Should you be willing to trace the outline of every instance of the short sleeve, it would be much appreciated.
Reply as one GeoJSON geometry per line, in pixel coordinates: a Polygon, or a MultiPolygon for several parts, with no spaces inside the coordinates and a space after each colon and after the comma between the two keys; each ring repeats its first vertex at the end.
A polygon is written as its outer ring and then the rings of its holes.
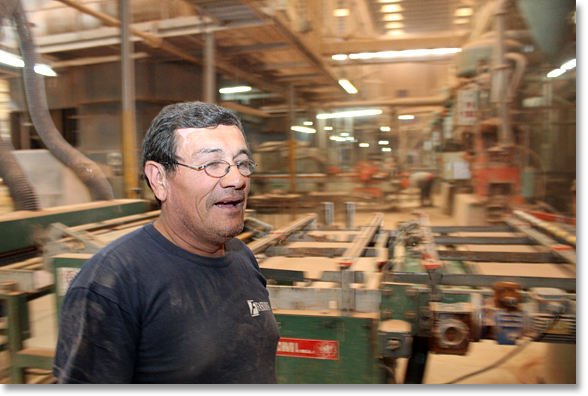
{"type": "Polygon", "coordinates": [[[139,331],[138,325],[132,320],[132,316],[116,303],[93,290],[89,287],[74,287],[69,290],[63,302],[62,310],[60,315],[59,334],[53,370],[53,375],[62,383],[97,383],[108,384],[133,382],[134,367],[139,331]]]}

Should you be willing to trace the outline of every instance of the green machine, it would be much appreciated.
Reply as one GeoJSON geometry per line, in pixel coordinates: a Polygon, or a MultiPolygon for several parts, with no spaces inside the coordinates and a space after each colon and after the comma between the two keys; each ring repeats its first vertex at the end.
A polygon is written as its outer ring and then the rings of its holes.
{"type": "MultiPolygon", "coordinates": [[[[487,227],[432,227],[425,214],[415,212],[415,220],[397,224],[397,229],[384,228],[383,213],[376,213],[363,225],[343,229],[333,225],[331,216],[325,216],[327,223],[319,225],[316,214],[310,213],[278,230],[246,218],[246,242],[258,260],[262,272],[268,281],[268,291],[281,336],[277,349],[276,366],[279,383],[343,384],[422,383],[428,355],[432,353],[466,355],[470,344],[486,338],[503,345],[515,345],[525,337],[540,342],[576,344],[575,249],[541,233],[527,222],[512,217],[506,218],[503,225],[487,227]],[[529,276],[484,275],[477,270],[477,264],[486,262],[546,264],[568,269],[571,276],[554,278],[529,276]],[[525,253],[509,251],[512,245],[542,245],[546,249],[525,253]],[[503,247],[505,251],[464,248],[472,245],[503,247]],[[405,373],[398,372],[398,359],[407,359],[405,373]]],[[[99,223],[74,227],[55,227],[54,246],[46,248],[51,251],[58,313],[68,285],[86,260],[102,245],[152,219],[153,213],[135,223],[114,227],[99,223]]],[[[348,209],[348,218],[354,214],[354,208],[348,209]]]]}
{"type": "Polygon", "coordinates": [[[10,213],[0,216],[0,256],[11,254],[11,252],[34,248],[37,243],[35,239],[35,233],[43,228],[49,227],[53,223],[60,223],[70,227],[123,217],[135,214],[145,213],[148,209],[148,200],[121,199],[119,200],[103,201],[57,207],[32,211],[22,211],[10,213]]]}

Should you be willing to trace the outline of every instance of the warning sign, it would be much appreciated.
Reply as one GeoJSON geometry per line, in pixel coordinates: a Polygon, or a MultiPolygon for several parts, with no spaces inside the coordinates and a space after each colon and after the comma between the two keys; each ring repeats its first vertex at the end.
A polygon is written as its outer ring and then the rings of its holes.
{"type": "Polygon", "coordinates": [[[478,91],[474,90],[459,90],[458,93],[458,111],[457,124],[466,126],[471,125],[475,125],[477,121],[478,115],[478,91]]]}
{"type": "Polygon", "coordinates": [[[281,338],[278,344],[277,352],[277,356],[285,356],[316,359],[329,360],[339,360],[339,345],[338,341],[289,338],[281,338]]]}

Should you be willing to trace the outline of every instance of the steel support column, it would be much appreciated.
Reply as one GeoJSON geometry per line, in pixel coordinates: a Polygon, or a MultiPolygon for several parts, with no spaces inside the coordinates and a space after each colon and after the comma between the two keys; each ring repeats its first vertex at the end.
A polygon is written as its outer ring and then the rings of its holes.
{"type": "Polygon", "coordinates": [[[213,32],[208,32],[203,36],[205,37],[204,56],[203,83],[203,101],[209,103],[215,103],[216,99],[215,90],[216,90],[215,69],[215,63],[214,59],[215,49],[215,40],[213,32]]]}
{"type": "Polygon", "coordinates": [[[134,61],[132,57],[133,49],[133,44],[131,40],[130,27],[132,20],[131,6],[129,0],[119,0],[121,25],[121,40],[122,110],[122,139],[121,143],[123,156],[124,174],[124,190],[126,198],[137,198],[139,190],[138,185],[138,180],[139,174],[137,160],[136,118],[135,101],[135,84],[134,61]]]}

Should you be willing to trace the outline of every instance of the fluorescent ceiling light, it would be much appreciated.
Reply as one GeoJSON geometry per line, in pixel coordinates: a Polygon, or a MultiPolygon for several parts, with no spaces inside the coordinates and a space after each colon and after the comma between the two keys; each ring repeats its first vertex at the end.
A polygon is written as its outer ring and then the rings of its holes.
{"type": "Polygon", "coordinates": [[[366,53],[350,54],[349,57],[351,59],[362,59],[385,58],[417,57],[422,57],[443,55],[452,54],[459,52],[461,52],[461,48],[438,48],[436,49],[417,49],[413,50],[393,51],[385,51],[374,53],[366,53]]]}
{"type": "Polygon", "coordinates": [[[359,143],[359,147],[369,147],[369,143],[359,143]]]}
{"type": "Polygon", "coordinates": [[[558,69],[553,70],[547,74],[548,79],[549,78],[554,78],[559,76],[563,74],[567,71],[575,68],[576,66],[576,59],[573,59],[565,63],[558,69]]]}
{"type": "Polygon", "coordinates": [[[565,73],[566,71],[566,70],[559,68],[561,69],[557,69],[553,70],[547,74],[547,77],[550,78],[554,78],[559,76],[565,73]]]}
{"type": "Polygon", "coordinates": [[[224,94],[233,93],[238,93],[251,91],[253,89],[249,86],[238,86],[234,87],[228,87],[219,89],[219,92],[224,94]]]}
{"type": "MultiPolygon", "coordinates": [[[[20,56],[1,50],[0,51],[0,63],[15,67],[22,67],[26,66],[23,60],[20,56]]],[[[50,66],[43,64],[36,64],[34,67],[34,71],[38,74],[49,76],[56,76],[57,74],[52,70],[50,66]]]]}
{"type": "Polygon", "coordinates": [[[318,114],[315,118],[322,119],[338,118],[349,117],[353,117],[373,115],[377,115],[382,113],[382,110],[372,109],[374,110],[367,110],[351,111],[335,113],[326,113],[318,114]]]}
{"type": "Polygon", "coordinates": [[[315,129],[301,126],[292,126],[291,129],[292,130],[304,133],[315,133],[316,131],[315,129]]]}
{"type": "Polygon", "coordinates": [[[345,54],[336,54],[338,55],[333,55],[332,58],[334,60],[345,60],[349,57],[345,54]]]}
{"type": "Polygon", "coordinates": [[[337,17],[344,17],[349,16],[350,12],[349,13],[349,9],[335,9],[333,13],[334,16],[337,17]]]}
{"type": "Polygon", "coordinates": [[[379,3],[392,3],[402,1],[400,0],[378,0],[379,3]]]}
{"type": "Polygon", "coordinates": [[[333,136],[329,137],[329,139],[335,141],[342,142],[346,141],[346,138],[337,136],[333,136]]]}
{"type": "Polygon", "coordinates": [[[34,67],[34,71],[38,74],[40,74],[45,76],[54,77],[58,75],[47,65],[43,64],[42,64],[36,64],[34,67]]]}
{"type": "Polygon", "coordinates": [[[347,93],[351,94],[355,94],[358,92],[356,88],[346,79],[342,79],[338,81],[341,86],[345,89],[347,93]]]}
{"type": "Polygon", "coordinates": [[[313,125],[313,122],[311,121],[305,121],[304,120],[303,125],[310,126],[308,125],[313,125]]]}
{"type": "Polygon", "coordinates": [[[333,130],[333,127],[331,126],[326,126],[325,125],[324,130],[333,130]]]}
{"type": "Polygon", "coordinates": [[[576,67],[576,59],[573,59],[563,64],[560,68],[566,70],[570,70],[576,67]]]}
{"type": "Polygon", "coordinates": [[[386,23],[385,26],[386,29],[400,29],[404,27],[404,24],[401,22],[388,22],[390,23],[386,23]]]}
{"type": "Polygon", "coordinates": [[[385,132],[390,132],[391,130],[392,129],[388,126],[382,126],[381,128],[380,126],[380,131],[385,132]]]}
{"type": "Polygon", "coordinates": [[[467,18],[459,18],[455,19],[453,23],[456,24],[465,24],[469,22],[469,19],[467,18]]]}
{"type": "Polygon", "coordinates": [[[391,14],[385,14],[382,19],[384,21],[399,21],[404,20],[404,18],[402,14],[397,13],[393,13],[391,14]]]}
{"type": "Polygon", "coordinates": [[[403,11],[402,7],[400,5],[394,4],[391,4],[387,5],[383,5],[381,8],[381,12],[384,13],[397,13],[403,11]]]}
{"type": "Polygon", "coordinates": [[[389,141],[385,140],[381,140],[377,143],[380,145],[388,145],[389,143],[389,141]]]}
{"type": "Polygon", "coordinates": [[[339,136],[343,136],[346,137],[350,135],[348,132],[343,132],[339,134],[341,135],[339,136]]]}
{"type": "Polygon", "coordinates": [[[388,147],[383,147],[381,150],[381,151],[385,152],[389,152],[393,150],[392,149],[388,147]]]}
{"type": "Polygon", "coordinates": [[[400,120],[411,120],[415,118],[415,116],[413,115],[399,115],[398,118],[400,120]]]}
{"type": "Polygon", "coordinates": [[[473,9],[468,7],[466,8],[458,8],[455,12],[455,16],[458,17],[467,17],[473,15],[473,9]]]}
{"type": "Polygon", "coordinates": [[[385,34],[394,36],[398,35],[401,35],[405,32],[402,30],[398,30],[394,29],[396,30],[390,30],[385,34]]]}

